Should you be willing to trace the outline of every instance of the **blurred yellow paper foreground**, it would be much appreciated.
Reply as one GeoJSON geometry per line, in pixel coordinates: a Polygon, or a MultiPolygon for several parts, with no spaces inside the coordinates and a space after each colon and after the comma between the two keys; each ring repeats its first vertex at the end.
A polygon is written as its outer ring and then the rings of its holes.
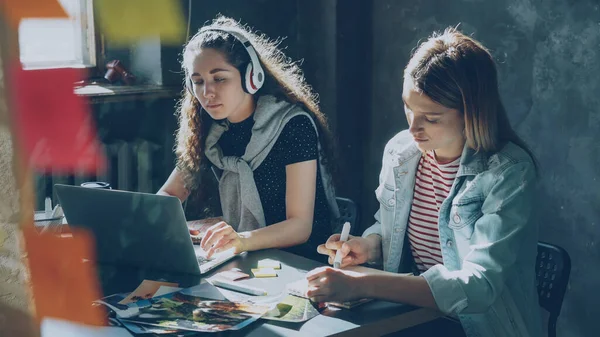
{"type": "Polygon", "coordinates": [[[142,38],[147,37],[160,36],[162,44],[181,44],[185,39],[185,28],[186,24],[182,13],[179,1],[173,0],[129,0],[125,1],[117,0],[104,0],[100,1],[94,1],[97,17],[103,32],[111,43],[125,45],[138,41],[142,38]]]}

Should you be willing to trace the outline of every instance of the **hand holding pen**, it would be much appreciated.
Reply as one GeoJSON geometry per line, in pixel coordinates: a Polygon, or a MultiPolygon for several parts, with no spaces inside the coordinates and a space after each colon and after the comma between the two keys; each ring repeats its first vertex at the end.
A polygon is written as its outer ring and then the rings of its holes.
{"type": "MultiPolygon", "coordinates": [[[[342,248],[344,242],[348,241],[349,234],[350,230],[350,224],[349,222],[345,222],[340,236],[340,240],[339,240],[342,244],[342,248]]],[[[342,259],[344,257],[342,254],[342,250],[338,249],[336,252],[334,259],[333,266],[334,268],[339,269],[341,265],[342,259]]],[[[347,255],[347,252],[346,254],[343,255],[347,255]]]]}
{"type": "Polygon", "coordinates": [[[347,240],[342,242],[341,238],[342,234],[334,234],[329,238],[325,244],[319,245],[317,249],[318,253],[329,256],[329,263],[333,265],[338,251],[339,253],[341,261],[339,268],[343,268],[352,265],[357,265],[365,263],[368,261],[371,247],[368,240],[359,236],[348,235],[347,240]]]}

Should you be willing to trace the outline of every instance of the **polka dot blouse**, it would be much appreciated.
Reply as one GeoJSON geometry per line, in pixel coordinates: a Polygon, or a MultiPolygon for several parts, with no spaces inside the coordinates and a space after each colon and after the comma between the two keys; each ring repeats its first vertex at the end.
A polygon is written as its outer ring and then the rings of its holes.
{"type": "MultiPolygon", "coordinates": [[[[318,139],[315,129],[308,116],[302,115],[292,118],[285,126],[272,149],[261,165],[254,170],[254,177],[258,192],[262,203],[267,225],[273,224],[286,220],[286,166],[300,162],[318,159],[318,139]]],[[[331,234],[330,215],[322,182],[320,169],[318,166],[317,172],[315,208],[312,233],[307,243],[299,246],[290,248],[292,252],[311,258],[319,260],[323,259],[316,253],[316,247],[320,244],[324,243],[331,234]]],[[[229,130],[224,133],[219,141],[224,156],[242,156],[250,140],[255,119],[251,117],[239,123],[230,123],[229,130]]]]}

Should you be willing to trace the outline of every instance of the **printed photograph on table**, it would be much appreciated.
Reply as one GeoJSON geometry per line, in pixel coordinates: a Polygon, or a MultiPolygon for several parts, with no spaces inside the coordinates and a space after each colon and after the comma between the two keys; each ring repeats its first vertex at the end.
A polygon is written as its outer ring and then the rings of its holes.
{"type": "MultiPolygon", "coordinates": [[[[158,335],[171,334],[176,334],[181,335],[182,331],[174,329],[164,328],[154,326],[144,325],[137,324],[128,322],[122,322],[116,318],[108,318],[108,325],[112,327],[118,327],[125,328],[134,334],[154,334],[158,335]]],[[[195,332],[187,331],[186,332],[193,333],[195,332]]]]}
{"type": "Polygon", "coordinates": [[[176,287],[179,285],[176,283],[164,282],[148,280],[143,280],[141,284],[132,292],[118,304],[126,304],[139,301],[140,300],[148,299],[154,297],[156,293],[162,286],[172,287],[176,287]]]}
{"type": "MultiPolygon", "coordinates": [[[[128,317],[138,313],[138,302],[141,301],[141,306],[148,305],[147,298],[142,298],[134,294],[149,280],[144,280],[137,289],[133,292],[119,293],[107,296],[98,300],[94,301],[94,303],[104,305],[116,313],[119,318],[128,317]],[[130,300],[134,297],[135,301],[130,300]]],[[[157,289],[151,297],[156,297],[179,291],[182,288],[173,287],[167,285],[172,285],[173,283],[150,281],[148,282],[163,284],[157,289]]]]}
{"type": "Polygon", "coordinates": [[[132,293],[117,293],[119,294],[115,294],[107,296],[101,299],[95,301],[95,303],[98,303],[106,305],[111,309],[115,311],[122,310],[126,310],[130,307],[126,304],[122,304],[120,303],[132,293]]]}
{"type": "Polygon", "coordinates": [[[155,326],[138,324],[124,321],[120,321],[123,327],[124,327],[134,334],[146,334],[165,335],[174,334],[177,336],[185,336],[194,334],[195,335],[196,333],[192,331],[187,331],[179,330],[171,328],[166,328],[155,326]]]}
{"type": "Polygon", "coordinates": [[[304,322],[318,315],[319,312],[308,299],[291,295],[288,295],[282,300],[271,310],[264,315],[261,319],[291,322],[304,322]]]}
{"type": "Polygon", "coordinates": [[[120,304],[121,301],[126,298],[131,294],[129,293],[120,293],[116,294],[110,295],[93,302],[96,304],[104,305],[114,312],[119,317],[128,317],[136,314],[139,312],[137,307],[131,305],[134,303],[126,304],[120,304]]]}
{"type": "Polygon", "coordinates": [[[268,306],[208,299],[191,295],[192,291],[188,288],[181,291],[147,300],[151,305],[138,308],[139,312],[131,317],[121,319],[121,321],[184,330],[189,330],[201,332],[213,332],[240,329],[255,321],[269,310],[268,306]]]}

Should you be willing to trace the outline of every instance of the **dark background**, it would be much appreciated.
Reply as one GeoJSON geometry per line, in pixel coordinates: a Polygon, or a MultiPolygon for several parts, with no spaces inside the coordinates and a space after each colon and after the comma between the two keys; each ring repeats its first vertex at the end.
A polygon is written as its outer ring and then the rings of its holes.
{"type": "MultiPolygon", "coordinates": [[[[534,151],[540,164],[540,180],[537,207],[541,240],[560,245],[570,253],[573,264],[570,281],[558,325],[558,336],[596,336],[598,328],[592,321],[600,315],[598,286],[600,279],[600,228],[600,181],[598,177],[600,162],[600,6],[599,0],[438,0],[338,0],[192,0],[190,29],[191,35],[218,13],[239,19],[272,38],[286,37],[282,43],[287,55],[303,62],[302,67],[308,80],[320,95],[321,108],[328,117],[338,142],[340,174],[337,194],[355,200],[361,209],[361,228],[369,226],[378,204],[374,196],[384,145],[394,134],[407,127],[401,99],[403,69],[416,45],[434,31],[457,25],[465,33],[472,35],[490,49],[497,62],[501,92],[509,116],[515,128],[534,151]]],[[[112,170],[105,179],[122,189],[156,192],[173,168],[173,136],[177,125],[173,114],[181,83],[179,56],[182,48],[154,45],[161,54],[146,57],[141,47],[112,48],[106,40],[105,59],[120,58],[142,78],[171,89],[159,95],[150,94],[104,99],[94,98],[93,108],[102,141],[111,151],[112,170]],[[116,162],[128,156],[138,156],[145,151],[148,155],[131,167],[117,167],[116,162]]],[[[66,177],[55,177],[54,181],[78,182],[66,177]]],[[[39,182],[38,191],[43,191],[45,182],[39,182]]],[[[182,1],[182,6],[188,11],[188,1],[182,1]]]]}

